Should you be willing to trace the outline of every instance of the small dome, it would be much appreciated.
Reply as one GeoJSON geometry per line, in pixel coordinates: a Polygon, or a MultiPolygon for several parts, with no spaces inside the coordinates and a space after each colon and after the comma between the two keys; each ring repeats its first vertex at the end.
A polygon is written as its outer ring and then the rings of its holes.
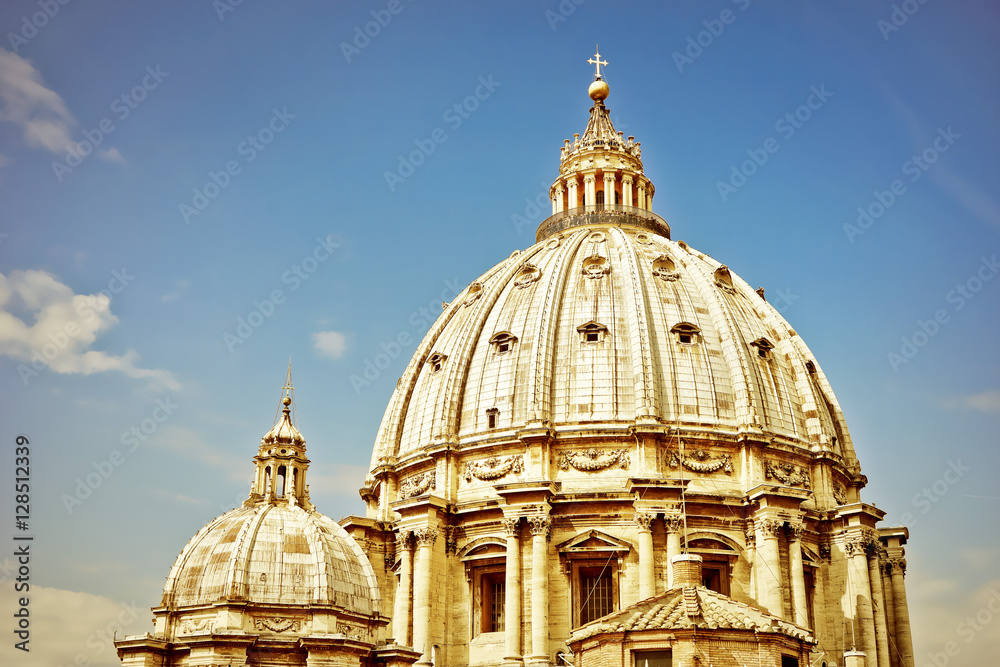
{"type": "Polygon", "coordinates": [[[609,95],[609,86],[604,80],[596,80],[589,86],[588,95],[595,101],[604,101],[609,95]]]}
{"type": "Polygon", "coordinates": [[[255,603],[287,605],[332,604],[347,611],[368,616],[379,613],[379,589],[373,569],[357,543],[338,523],[319,513],[291,504],[260,502],[242,506],[215,519],[192,538],[175,561],[164,589],[162,605],[176,608],[237,600],[255,603]]]}

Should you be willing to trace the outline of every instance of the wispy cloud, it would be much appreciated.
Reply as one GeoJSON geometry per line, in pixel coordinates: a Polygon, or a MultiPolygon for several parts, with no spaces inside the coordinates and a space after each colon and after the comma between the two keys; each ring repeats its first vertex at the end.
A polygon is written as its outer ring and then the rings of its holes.
{"type": "Polygon", "coordinates": [[[100,150],[97,155],[104,160],[121,164],[126,164],[126,160],[121,154],[117,147],[112,147],[105,150],[100,150]]]}
{"type": "MultiPolygon", "coordinates": [[[[118,661],[112,641],[115,634],[120,638],[126,634],[139,634],[150,630],[146,600],[139,604],[118,602],[109,598],[82,592],[37,586],[32,583],[30,604],[31,632],[30,652],[23,652],[13,647],[16,637],[8,631],[5,640],[0,647],[0,664],[15,665],[22,667],[50,667],[54,665],[88,664],[93,666],[116,665],[118,661]]],[[[10,585],[0,587],[0,604],[7,610],[16,609],[18,595],[10,585]]]]}
{"type": "MultiPolygon", "coordinates": [[[[156,439],[150,441],[154,447],[167,450],[175,455],[189,459],[224,472],[231,479],[243,481],[250,469],[246,456],[236,454],[217,448],[203,438],[202,434],[194,430],[179,426],[169,426],[164,429],[162,433],[158,433],[156,439]]],[[[181,496],[173,499],[181,502],[181,496]]]]}
{"type": "Polygon", "coordinates": [[[346,349],[346,338],[343,333],[333,330],[315,333],[312,335],[314,347],[323,355],[333,359],[338,359],[342,357],[346,349]]]}
{"type": "Polygon", "coordinates": [[[981,393],[953,398],[945,401],[945,406],[952,409],[968,409],[986,412],[1000,413],[1000,391],[996,390],[988,390],[981,393]]]}
{"type": "Polygon", "coordinates": [[[7,277],[0,273],[0,356],[7,356],[20,362],[19,371],[24,381],[46,369],[62,374],[89,374],[108,371],[122,372],[129,377],[149,380],[152,385],[176,391],[181,387],[169,371],[143,368],[137,365],[139,354],[134,350],[129,350],[119,357],[91,348],[99,334],[110,329],[118,323],[118,318],[111,312],[109,296],[101,293],[87,295],[77,294],[51,274],[42,270],[13,271],[7,277]],[[27,322],[14,313],[26,311],[30,314],[27,322]]]}
{"type": "Polygon", "coordinates": [[[26,145],[43,148],[54,153],[62,152],[72,141],[69,133],[77,124],[60,95],[46,87],[38,70],[27,60],[0,47],[0,120],[15,124],[23,131],[26,145]]]}

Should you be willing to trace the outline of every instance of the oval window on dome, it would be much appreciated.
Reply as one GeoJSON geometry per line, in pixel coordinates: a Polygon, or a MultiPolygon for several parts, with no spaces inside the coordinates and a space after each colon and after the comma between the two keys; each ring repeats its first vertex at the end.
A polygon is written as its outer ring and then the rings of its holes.
{"type": "Polygon", "coordinates": [[[599,279],[610,272],[610,264],[607,258],[596,254],[584,259],[582,269],[583,275],[590,279],[599,279]]]}
{"type": "Polygon", "coordinates": [[[514,280],[515,286],[519,288],[526,288],[539,280],[541,272],[535,265],[529,263],[524,265],[524,266],[518,273],[514,280]]]}
{"type": "Polygon", "coordinates": [[[594,232],[588,236],[588,240],[593,243],[602,243],[606,241],[606,235],[602,232],[594,232]]]}
{"type": "Polygon", "coordinates": [[[638,243],[646,245],[651,244],[652,240],[649,235],[644,233],[636,234],[635,238],[638,243]]]}
{"type": "Polygon", "coordinates": [[[715,284],[724,291],[731,294],[736,294],[736,289],[732,280],[731,274],[727,266],[723,265],[715,270],[714,275],[715,284]]]}
{"type": "Polygon", "coordinates": [[[653,275],[662,280],[668,282],[673,282],[680,278],[673,261],[668,255],[661,255],[653,261],[652,268],[653,275]]]}
{"type": "Polygon", "coordinates": [[[481,283],[477,281],[472,283],[469,287],[463,302],[463,306],[468,306],[475,302],[482,295],[483,287],[481,283]]]}
{"type": "Polygon", "coordinates": [[[562,237],[560,236],[556,236],[551,238],[546,242],[545,247],[546,249],[551,250],[558,248],[560,246],[562,237]]]}

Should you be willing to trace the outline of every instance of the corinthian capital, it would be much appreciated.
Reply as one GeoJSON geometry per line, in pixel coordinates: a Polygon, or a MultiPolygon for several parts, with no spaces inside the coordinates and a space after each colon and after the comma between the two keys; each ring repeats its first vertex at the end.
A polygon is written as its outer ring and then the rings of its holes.
{"type": "Polygon", "coordinates": [[[679,532],[683,524],[683,518],[679,515],[665,515],[665,522],[667,533],[679,532]]]}
{"type": "Polygon", "coordinates": [[[647,531],[651,530],[651,524],[655,517],[655,514],[640,512],[635,512],[634,519],[641,532],[642,531],[647,531]]]}
{"type": "Polygon", "coordinates": [[[544,515],[535,515],[527,517],[530,532],[533,536],[537,536],[541,535],[547,538],[549,535],[551,524],[551,517],[544,515]]]}
{"type": "Polygon", "coordinates": [[[518,537],[520,530],[520,517],[503,517],[502,523],[505,533],[508,537],[518,537]]]}
{"type": "Polygon", "coordinates": [[[419,546],[433,546],[438,535],[438,531],[436,528],[426,527],[415,530],[413,534],[416,541],[419,546]]]}

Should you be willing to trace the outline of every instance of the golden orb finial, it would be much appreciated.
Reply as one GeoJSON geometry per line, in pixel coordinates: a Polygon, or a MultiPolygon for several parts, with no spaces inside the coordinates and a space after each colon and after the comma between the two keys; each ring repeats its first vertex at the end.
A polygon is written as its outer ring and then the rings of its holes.
{"type": "Polygon", "coordinates": [[[609,86],[604,80],[595,80],[590,86],[588,90],[588,95],[595,101],[603,101],[609,96],[609,86]]]}

